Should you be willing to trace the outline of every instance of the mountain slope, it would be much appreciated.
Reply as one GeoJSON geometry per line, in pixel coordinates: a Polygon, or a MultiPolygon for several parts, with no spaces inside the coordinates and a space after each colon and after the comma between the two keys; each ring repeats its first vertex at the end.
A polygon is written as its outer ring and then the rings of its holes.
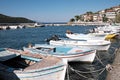
{"type": "Polygon", "coordinates": [[[0,15],[0,23],[31,23],[35,22],[31,20],[23,17],[14,17],[8,16],[1,14],[0,15]]]}

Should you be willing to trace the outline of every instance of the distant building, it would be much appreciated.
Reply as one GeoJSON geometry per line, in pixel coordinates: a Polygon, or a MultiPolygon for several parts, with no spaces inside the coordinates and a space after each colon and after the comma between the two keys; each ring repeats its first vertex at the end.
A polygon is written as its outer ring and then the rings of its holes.
{"type": "Polygon", "coordinates": [[[98,21],[98,16],[100,15],[96,13],[96,14],[93,15],[93,21],[96,22],[98,21]]]}
{"type": "Polygon", "coordinates": [[[112,7],[113,10],[118,11],[120,9],[120,5],[118,6],[112,7]]]}
{"type": "Polygon", "coordinates": [[[95,13],[93,16],[93,21],[96,22],[102,22],[102,15],[98,14],[100,13],[95,13]]]}
{"type": "Polygon", "coordinates": [[[93,21],[93,15],[91,14],[87,15],[89,14],[84,14],[84,20],[85,22],[89,22],[93,21]]]}
{"type": "Polygon", "coordinates": [[[110,22],[113,21],[111,22],[115,21],[116,16],[119,12],[120,14],[120,4],[119,6],[115,6],[105,10],[105,14],[108,19],[109,23],[110,22]]]}
{"type": "Polygon", "coordinates": [[[103,18],[105,14],[105,10],[100,10],[102,11],[98,11],[99,15],[99,22],[103,22],[103,18]]]}
{"type": "Polygon", "coordinates": [[[118,9],[116,13],[119,14],[120,14],[120,9],[118,9]]]}
{"type": "Polygon", "coordinates": [[[116,15],[116,11],[112,9],[106,9],[105,12],[106,17],[107,17],[109,22],[114,21],[115,21],[116,15]]]}
{"type": "Polygon", "coordinates": [[[107,18],[111,19],[115,19],[116,13],[115,11],[109,11],[105,13],[107,18]]]}

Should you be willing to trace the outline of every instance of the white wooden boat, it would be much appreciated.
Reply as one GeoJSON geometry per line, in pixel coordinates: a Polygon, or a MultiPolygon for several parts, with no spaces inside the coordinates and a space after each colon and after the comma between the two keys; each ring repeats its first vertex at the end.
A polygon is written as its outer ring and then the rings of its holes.
{"type": "Polygon", "coordinates": [[[62,58],[68,61],[74,61],[89,62],[93,62],[96,54],[96,50],[94,50],[87,48],[72,47],[68,46],[56,46],[45,44],[34,44],[36,45],[30,48],[27,48],[23,47],[24,51],[27,51],[33,53],[39,53],[44,55],[48,54],[58,57],[62,58]]]}
{"type": "Polygon", "coordinates": [[[100,36],[100,35],[96,33],[97,34],[91,34],[93,33],[88,34],[76,33],[71,33],[73,34],[66,33],[66,36],[71,39],[80,40],[99,40],[97,39],[102,40],[104,40],[106,35],[104,35],[100,36]]]}
{"type": "Polygon", "coordinates": [[[82,47],[87,48],[98,50],[108,50],[110,46],[111,42],[110,41],[100,40],[74,40],[68,39],[64,40],[66,39],[63,39],[59,40],[51,40],[49,41],[50,45],[61,45],[74,46],[82,47]]]}
{"type": "Polygon", "coordinates": [[[9,26],[10,29],[17,29],[18,26],[9,26]]]}
{"type": "Polygon", "coordinates": [[[85,34],[79,33],[74,33],[66,32],[66,36],[71,39],[80,40],[105,40],[107,36],[111,35],[111,34],[115,35],[111,38],[114,38],[117,34],[110,33],[106,33],[102,31],[100,31],[98,32],[85,34]]]}
{"type": "Polygon", "coordinates": [[[111,33],[106,33],[103,31],[99,31],[99,32],[87,33],[96,37],[104,37],[104,38],[111,33]]]}
{"type": "Polygon", "coordinates": [[[10,49],[5,50],[1,49],[0,52],[0,76],[4,78],[1,79],[6,80],[42,80],[40,79],[45,80],[64,80],[65,77],[66,67],[67,64],[63,62],[63,60],[59,58],[51,56],[45,56],[38,54],[33,54],[21,51],[10,49]]]}
{"type": "Polygon", "coordinates": [[[104,26],[95,28],[94,29],[95,32],[99,32],[100,30],[100,32],[109,33],[116,33],[120,32],[120,26],[116,25],[108,25],[104,26]]]}

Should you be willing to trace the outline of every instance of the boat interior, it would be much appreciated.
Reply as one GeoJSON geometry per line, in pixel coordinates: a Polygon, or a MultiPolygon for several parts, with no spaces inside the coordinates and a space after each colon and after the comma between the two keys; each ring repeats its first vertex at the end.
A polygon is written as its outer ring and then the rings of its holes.
{"type": "Polygon", "coordinates": [[[41,47],[36,47],[37,50],[48,51],[55,53],[53,52],[59,52],[66,53],[73,48],[69,47],[62,47],[64,46],[60,47],[62,46],[57,47],[59,46],[53,48],[41,47]]]}
{"type": "Polygon", "coordinates": [[[1,64],[6,65],[6,67],[9,67],[15,69],[15,70],[24,69],[29,66],[37,62],[38,61],[27,59],[26,58],[19,55],[20,56],[17,56],[13,58],[9,59],[5,61],[0,61],[1,64]]]}

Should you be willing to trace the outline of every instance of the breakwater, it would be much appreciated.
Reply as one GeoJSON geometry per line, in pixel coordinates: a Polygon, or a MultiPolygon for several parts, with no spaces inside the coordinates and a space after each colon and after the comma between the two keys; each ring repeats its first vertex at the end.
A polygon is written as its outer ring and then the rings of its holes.
{"type": "MultiPolygon", "coordinates": [[[[110,25],[110,23],[97,22],[85,22],[77,23],[73,23],[67,22],[69,23],[44,23],[44,26],[99,26],[110,25]]],[[[120,25],[120,23],[116,23],[116,25],[120,25]]]]}
{"type": "MultiPolygon", "coordinates": [[[[0,30],[12,29],[25,28],[30,27],[34,28],[35,27],[39,27],[52,26],[101,26],[108,25],[111,23],[107,23],[95,22],[86,22],[76,23],[72,23],[68,22],[70,23],[65,22],[63,23],[0,23],[0,30]]],[[[116,23],[116,25],[120,25],[120,23],[116,23]]]]}

